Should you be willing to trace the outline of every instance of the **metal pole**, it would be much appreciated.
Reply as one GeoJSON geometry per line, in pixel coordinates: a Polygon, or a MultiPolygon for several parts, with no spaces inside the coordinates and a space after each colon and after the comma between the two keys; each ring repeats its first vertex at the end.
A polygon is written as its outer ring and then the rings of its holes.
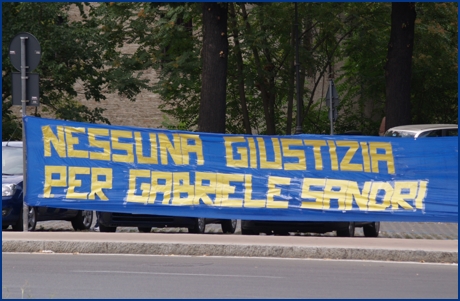
{"type": "Polygon", "coordinates": [[[333,135],[333,100],[332,93],[333,95],[332,84],[332,77],[330,80],[329,92],[330,90],[330,105],[329,109],[330,127],[330,135],[333,135]]]}
{"type": "MultiPolygon", "coordinates": [[[[26,116],[26,101],[27,103],[26,86],[27,75],[26,68],[27,68],[26,63],[26,41],[29,37],[20,37],[21,41],[21,93],[22,113],[22,117],[26,116]]],[[[26,187],[26,169],[27,171],[26,165],[27,163],[25,137],[25,125],[23,121],[22,129],[23,151],[23,231],[26,232],[28,231],[28,206],[25,201],[26,187]]]]}
{"type": "Polygon", "coordinates": [[[298,27],[298,16],[297,3],[295,3],[295,51],[296,59],[295,66],[296,78],[297,104],[296,125],[296,129],[295,134],[301,134],[302,132],[302,99],[300,89],[300,73],[299,50],[298,27]]]}

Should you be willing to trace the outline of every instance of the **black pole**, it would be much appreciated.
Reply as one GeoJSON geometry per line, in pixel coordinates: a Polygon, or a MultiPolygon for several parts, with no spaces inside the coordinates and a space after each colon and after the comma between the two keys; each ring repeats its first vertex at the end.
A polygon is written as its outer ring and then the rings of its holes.
{"type": "Polygon", "coordinates": [[[296,129],[295,134],[301,134],[302,132],[302,99],[300,91],[300,73],[299,50],[298,27],[298,16],[297,3],[295,3],[295,54],[296,58],[295,65],[296,78],[297,104],[296,125],[296,129]]]}
{"type": "Polygon", "coordinates": [[[29,208],[25,201],[26,191],[27,160],[26,145],[26,138],[25,129],[24,118],[27,114],[26,110],[27,100],[27,72],[26,49],[26,42],[29,37],[20,37],[21,43],[21,94],[22,116],[22,125],[23,157],[23,194],[22,192],[23,200],[23,209],[22,214],[23,232],[28,232],[28,226],[29,222],[28,218],[29,208]]]}

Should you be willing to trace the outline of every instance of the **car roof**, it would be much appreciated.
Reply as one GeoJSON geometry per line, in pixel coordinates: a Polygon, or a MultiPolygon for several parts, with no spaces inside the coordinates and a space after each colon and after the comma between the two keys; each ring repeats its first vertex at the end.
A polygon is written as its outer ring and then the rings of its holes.
{"type": "Polygon", "coordinates": [[[456,124],[417,124],[413,125],[407,125],[399,126],[388,129],[388,131],[407,131],[416,132],[428,130],[452,129],[458,129],[458,125],[456,124]]]}
{"type": "Polygon", "coordinates": [[[2,141],[2,147],[5,146],[17,147],[21,147],[23,146],[23,142],[21,141],[2,141]]]}

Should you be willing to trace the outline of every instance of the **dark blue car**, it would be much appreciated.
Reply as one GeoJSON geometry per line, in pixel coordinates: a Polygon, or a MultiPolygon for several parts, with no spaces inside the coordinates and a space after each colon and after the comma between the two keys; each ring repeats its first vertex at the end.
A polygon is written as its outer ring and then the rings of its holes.
{"type": "MultiPolygon", "coordinates": [[[[23,146],[22,142],[14,141],[9,142],[2,142],[2,230],[7,229],[10,225],[14,231],[23,231],[23,146]]],[[[34,231],[37,221],[58,220],[63,220],[70,221],[75,230],[87,230],[91,227],[93,216],[93,211],[70,210],[46,207],[36,207],[28,206],[28,231],[34,231]]]]}

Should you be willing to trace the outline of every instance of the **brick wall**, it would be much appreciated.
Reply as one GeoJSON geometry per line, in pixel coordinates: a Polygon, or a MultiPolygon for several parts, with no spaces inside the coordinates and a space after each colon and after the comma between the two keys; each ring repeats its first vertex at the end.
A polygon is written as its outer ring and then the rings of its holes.
{"type": "MultiPolygon", "coordinates": [[[[133,102],[115,93],[114,94],[106,93],[107,99],[98,103],[93,100],[86,100],[83,96],[77,99],[83,104],[90,108],[100,107],[107,110],[102,115],[109,120],[112,125],[133,126],[138,127],[157,128],[161,127],[164,115],[158,108],[161,102],[159,96],[143,90],[136,98],[136,101],[133,102]]],[[[148,79],[152,82],[156,80],[156,72],[153,70],[146,70],[144,73],[144,78],[148,79]]],[[[124,53],[133,53],[136,49],[138,45],[127,45],[120,50],[124,53]]],[[[71,19],[76,20],[80,18],[78,8],[74,7],[69,13],[71,19]]],[[[43,106],[36,108],[42,117],[55,118],[48,113],[43,111],[43,106]]],[[[13,111],[19,118],[21,115],[21,106],[13,106],[13,111]]],[[[32,115],[35,111],[34,107],[27,107],[27,114],[32,115]]],[[[79,87],[78,83],[75,86],[78,92],[79,87]]]]}
{"type": "MultiPolygon", "coordinates": [[[[161,112],[158,107],[161,103],[159,95],[151,93],[147,91],[143,91],[136,96],[136,100],[132,102],[126,98],[120,96],[115,93],[114,94],[106,93],[107,99],[98,103],[92,100],[88,101],[83,96],[78,99],[81,103],[91,108],[99,107],[105,109],[103,116],[109,120],[112,125],[130,126],[152,128],[161,128],[162,121],[166,119],[173,120],[173,118],[161,112]]],[[[328,87],[328,79],[324,78],[318,87],[315,94],[315,99],[325,98],[328,87]]],[[[144,72],[144,78],[154,82],[157,77],[155,70],[148,70],[144,72]]],[[[138,46],[134,44],[130,44],[120,49],[124,53],[129,54],[134,52],[138,46]]],[[[70,19],[77,20],[80,18],[78,9],[75,7],[69,11],[70,19]]],[[[43,111],[43,107],[38,107],[38,111],[43,117],[54,118],[48,113],[43,111]]],[[[13,110],[19,118],[21,115],[21,106],[14,106],[13,110]]],[[[34,114],[35,108],[27,107],[27,115],[34,114]]],[[[77,82],[76,90],[79,86],[77,82]]],[[[304,102],[308,100],[304,99],[304,102]]]]}

